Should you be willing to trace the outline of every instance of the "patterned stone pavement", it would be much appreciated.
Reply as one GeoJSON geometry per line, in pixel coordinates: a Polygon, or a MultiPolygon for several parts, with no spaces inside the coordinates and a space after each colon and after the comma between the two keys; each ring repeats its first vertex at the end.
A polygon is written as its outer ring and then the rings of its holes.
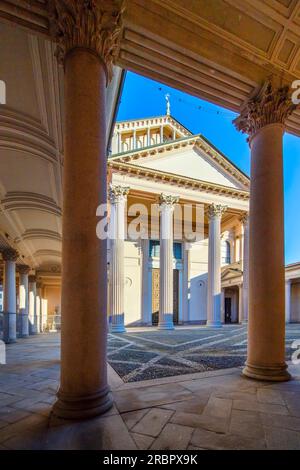
{"type": "MultiPolygon", "coordinates": [[[[104,416],[83,422],[70,422],[52,418],[51,409],[59,383],[59,334],[44,334],[19,341],[7,347],[7,365],[0,365],[0,450],[15,449],[95,449],[116,450],[157,449],[161,450],[174,449],[300,449],[300,365],[289,365],[294,380],[284,383],[258,382],[241,376],[241,368],[207,371],[148,380],[124,383],[114,370],[109,366],[109,378],[115,405],[104,416]]],[[[288,345],[300,329],[293,326],[288,329],[288,345]]],[[[185,352],[186,340],[182,340],[179,349],[185,352]]],[[[167,343],[175,345],[174,336],[167,343]]]]}
{"type": "MultiPolygon", "coordinates": [[[[154,328],[129,328],[126,334],[110,334],[108,344],[108,359],[110,364],[119,375],[125,383],[172,376],[243,366],[245,361],[247,349],[247,326],[235,325],[226,325],[221,329],[210,329],[204,326],[186,327],[178,327],[172,331],[160,331],[154,328]]],[[[300,326],[295,324],[287,326],[286,341],[286,359],[290,360],[292,352],[291,347],[293,340],[300,339],[300,326]]]]}

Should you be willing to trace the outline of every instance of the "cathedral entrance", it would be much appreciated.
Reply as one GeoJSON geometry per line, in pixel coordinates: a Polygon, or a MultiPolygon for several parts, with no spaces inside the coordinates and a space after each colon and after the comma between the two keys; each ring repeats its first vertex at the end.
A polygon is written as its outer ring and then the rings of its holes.
{"type": "Polygon", "coordinates": [[[225,297],[225,324],[230,323],[232,322],[231,315],[232,311],[231,310],[232,305],[231,302],[231,298],[229,297],[225,297]]]}
{"type": "MultiPolygon", "coordinates": [[[[160,272],[159,268],[153,268],[152,271],[152,325],[158,325],[159,315],[159,304],[160,282],[160,272]]],[[[173,322],[175,325],[178,324],[179,302],[179,270],[174,268],[173,273],[173,322]]]]}

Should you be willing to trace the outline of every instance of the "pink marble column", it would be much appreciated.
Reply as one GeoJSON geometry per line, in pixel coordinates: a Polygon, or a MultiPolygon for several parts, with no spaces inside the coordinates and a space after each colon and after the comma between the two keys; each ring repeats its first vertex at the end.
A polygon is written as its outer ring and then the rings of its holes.
{"type": "Polygon", "coordinates": [[[58,398],[53,410],[56,416],[69,419],[83,419],[102,414],[113,405],[107,381],[107,361],[106,352],[107,330],[107,249],[106,240],[99,240],[96,235],[96,227],[97,223],[96,210],[99,205],[107,202],[106,188],[107,184],[106,153],[106,87],[112,75],[112,63],[120,31],[120,2],[114,1],[88,2],[81,0],[65,2],[56,0],[51,2],[53,9],[53,30],[58,42],[58,57],[63,61],[65,70],[65,123],[63,203],[62,309],[61,326],[61,380],[58,398]]]}
{"type": "Polygon", "coordinates": [[[251,178],[249,244],[249,309],[248,332],[248,353],[246,365],[243,371],[245,375],[259,380],[284,381],[290,378],[285,361],[285,306],[284,233],[283,194],[283,177],[282,144],[284,129],[284,121],[294,108],[290,101],[288,89],[284,87],[275,91],[269,82],[254,100],[250,101],[236,121],[237,128],[249,134],[249,140],[251,151],[251,178]]]}

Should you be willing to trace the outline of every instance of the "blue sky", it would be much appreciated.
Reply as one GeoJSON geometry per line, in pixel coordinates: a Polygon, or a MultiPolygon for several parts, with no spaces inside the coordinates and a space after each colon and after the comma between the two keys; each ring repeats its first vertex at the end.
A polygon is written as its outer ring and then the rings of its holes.
{"type": "MultiPolygon", "coordinates": [[[[117,119],[123,120],[162,115],[166,114],[166,105],[165,94],[170,93],[171,114],[193,133],[201,133],[206,137],[243,171],[249,175],[250,167],[250,154],[248,145],[246,141],[246,136],[236,131],[232,123],[236,114],[227,110],[174,89],[132,73],[128,72],[126,76],[123,93],[117,119]]],[[[285,196],[285,257],[286,263],[290,263],[300,261],[300,138],[287,134],[284,138],[284,174],[285,196]]]]}

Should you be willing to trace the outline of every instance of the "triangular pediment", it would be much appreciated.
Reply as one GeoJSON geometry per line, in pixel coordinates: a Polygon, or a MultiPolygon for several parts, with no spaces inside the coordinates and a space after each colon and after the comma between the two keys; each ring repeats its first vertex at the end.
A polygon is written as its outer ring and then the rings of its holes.
{"type": "Polygon", "coordinates": [[[136,166],[139,166],[160,172],[170,173],[182,177],[197,179],[197,180],[232,188],[245,190],[249,189],[249,178],[242,172],[225,157],[199,136],[193,136],[179,141],[169,142],[147,149],[143,149],[139,152],[130,152],[114,158],[127,163],[132,163],[136,166]]]}

